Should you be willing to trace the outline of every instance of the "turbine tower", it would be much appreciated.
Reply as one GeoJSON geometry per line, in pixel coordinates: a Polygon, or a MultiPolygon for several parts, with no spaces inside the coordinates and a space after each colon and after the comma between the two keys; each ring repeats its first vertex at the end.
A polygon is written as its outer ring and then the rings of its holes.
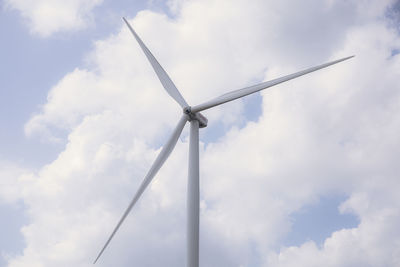
{"type": "Polygon", "coordinates": [[[351,56],[313,67],[288,75],[252,86],[232,91],[217,97],[199,105],[191,106],[187,103],[168,75],[125,18],[123,18],[126,24],[143,51],[163,86],[169,95],[180,105],[183,110],[183,114],[169,139],[163,147],[138,189],[132,200],[103,247],[94,262],[96,263],[112,239],[131,210],[152,180],[169,156],[174,148],[186,122],[190,121],[189,155],[187,201],[187,267],[199,267],[199,128],[203,128],[207,126],[208,120],[200,112],[245,96],[318,70],[354,57],[355,56],[351,56]]]}

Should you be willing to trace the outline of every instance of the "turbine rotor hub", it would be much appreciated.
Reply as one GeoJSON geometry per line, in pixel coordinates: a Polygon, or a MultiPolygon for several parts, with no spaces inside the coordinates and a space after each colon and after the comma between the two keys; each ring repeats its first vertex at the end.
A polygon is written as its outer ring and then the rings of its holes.
{"type": "Polygon", "coordinates": [[[189,117],[189,121],[196,120],[199,122],[199,126],[200,128],[204,128],[207,126],[208,120],[208,119],[199,112],[195,113],[192,113],[191,108],[192,107],[188,106],[183,109],[183,113],[187,115],[189,117]]]}

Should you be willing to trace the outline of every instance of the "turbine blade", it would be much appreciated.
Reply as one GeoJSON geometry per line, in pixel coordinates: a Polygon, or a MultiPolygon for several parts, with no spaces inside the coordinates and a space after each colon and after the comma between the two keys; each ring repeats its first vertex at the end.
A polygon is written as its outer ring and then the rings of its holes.
{"type": "Polygon", "coordinates": [[[95,264],[102,254],[108,245],[133,207],[153,178],[166,160],[169,156],[174,148],[181,133],[188,119],[187,115],[183,115],[179,121],[174,131],[167,142],[164,146],[153,164],[142,182],[140,186],[123,215],[116,226],[108,239],[95,260],[93,264],[95,264]]]}
{"type": "Polygon", "coordinates": [[[167,92],[182,108],[189,106],[166,72],[159,63],[134,30],[127,20],[123,17],[123,19],[131,32],[132,33],[142,49],[157,75],[160,81],[167,92]]]}
{"type": "Polygon", "coordinates": [[[304,75],[338,63],[354,57],[354,56],[347,57],[317,66],[313,67],[288,75],[256,85],[237,90],[232,91],[204,103],[191,107],[191,111],[194,113],[205,110],[224,103],[240,98],[245,96],[259,91],[273,86],[304,75]]]}

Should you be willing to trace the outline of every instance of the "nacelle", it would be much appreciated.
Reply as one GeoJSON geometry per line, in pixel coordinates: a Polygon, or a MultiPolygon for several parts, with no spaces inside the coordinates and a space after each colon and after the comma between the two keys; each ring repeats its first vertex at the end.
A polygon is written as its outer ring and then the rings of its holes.
{"type": "Polygon", "coordinates": [[[183,112],[189,116],[189,121],[194,120],[200,121],[199,122],[199,127],[201,128],[205,128],[207,126],[208,120],[205,116],[203,116],[200,112],[194,113],[191,112],[191,107],[185,107],[183,112]]]}

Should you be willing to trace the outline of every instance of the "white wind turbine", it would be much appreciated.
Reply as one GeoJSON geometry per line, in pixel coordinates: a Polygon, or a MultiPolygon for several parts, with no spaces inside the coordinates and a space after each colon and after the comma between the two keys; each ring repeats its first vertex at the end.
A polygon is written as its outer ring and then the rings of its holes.
{"type": "Polygon", "coordinates": [[[272,80],[248,87],[232,91],[217,97],[206,102],[195,106],[189,106],[176,87],[168,75],[139,37],[126,19],[123,19],[142,49],[167,93],[183,108],[183,114],[172,134],[164,146],[151,167],[126,210],[103,247],[94,262],[96,263],[133,207],[168,157],[174,148],[181,133],[187,121],[191,122],[190,123],[189,159],[188,174],[187,203],[187,267],[197,267],[199,264],[199,128],[203,128],[207,126],[208,119],[199,112],[216,106],[245,96],[301,76],[321,69],[351,58],[355,56],[347,57],[317,66],[272,80]]]}

